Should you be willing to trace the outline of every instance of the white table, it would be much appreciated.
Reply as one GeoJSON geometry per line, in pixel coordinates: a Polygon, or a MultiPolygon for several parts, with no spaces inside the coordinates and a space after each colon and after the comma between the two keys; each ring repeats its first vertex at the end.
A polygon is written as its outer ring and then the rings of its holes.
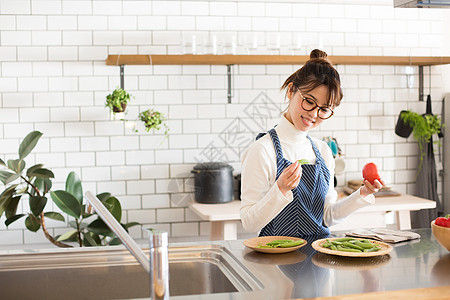
{"type": "Polygon", "coordinates": [[[191,210],[204,220],[210,221],[211,223],[210,240],[237,240],[237,223],[240,219],[240,215],[239,213],[241,200],[234,200],[228,203],[218,204],[204,204],[195,202],[190,205],[191,210]]]}
{"type": "MultiPolygon", "coordinates": [[[[435,208],[437,202],[405,194],[401,194],[400,196],[376,197],[376,204],[365,207],[354,213],[341,223],[330,227],[330,231],[338,231],[359,228],[381,228],[386,227],[385,216],[387,212],[394,212],[396,216],[396,220],[395,229],[402,230],[411,229],[410,211],[435,208]]],[[[240,219],[239,211],[241,202],[238,199],[231,202],[222,204],[203,204],[195,202],[190,205],[190,208],[200,217],[204,220],[211,222],[210,240],[233,240],[237,239],[237,223],[240,219]]]]}
{"type": "Polygon", "coordinates": [[[348,217],[341,223],[330,227],[330,231],[335,231],[348,230],[358,228],[382,228],[386,227],[385,217],[386,213],[393,212],[395,213],[396,220],[394,229],[401,230],[411,229],[410,211],[414,211],[424,209],[436,208],[436,202],[426,199],[406,194],[402,194],[399,196],[388,196],[376,197],[376,201],[375,204],[362,208],[348,217]]]}

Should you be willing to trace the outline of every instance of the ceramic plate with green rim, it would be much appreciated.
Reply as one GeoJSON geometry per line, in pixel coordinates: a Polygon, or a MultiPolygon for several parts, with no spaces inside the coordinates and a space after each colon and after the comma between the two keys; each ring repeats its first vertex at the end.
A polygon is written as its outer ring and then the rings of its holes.
{"type": "Polygon", "coordinates": [[[307,241],[303,239],[295,237],[283,236],[265,236],[261,237],[257,237],[248,239],[243,242],[244,245],[249,248],[256,251],[266,253],[274,253],[272,254],[281,253],[285,253],[297,250],[307,244],[307,241]],[[266,248],[267,243],[271,243],[278,240],[291,240],[295,242],[297,241],[301,241],[301,244],[291,247],[282,247],[266,248]]]}

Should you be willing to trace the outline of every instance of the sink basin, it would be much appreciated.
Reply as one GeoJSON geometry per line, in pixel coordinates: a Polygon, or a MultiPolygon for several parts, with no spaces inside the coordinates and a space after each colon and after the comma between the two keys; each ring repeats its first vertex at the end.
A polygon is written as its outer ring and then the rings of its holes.
{"type": "MultiPolygon", "coordinates": [[[[27,253],[0,255],[0,288],[5,299],[117,299],[149,298],[149,276],[126,249],[120,248],[108,247],[108,249],[97,248],[93,249],[72,249],[48,253],[27,253]]],[[[262,289],[262,285],[226,248],[219,245],[202,245],[187,247],[169,247],[170,296],[241,292],[252,291],[262,289]]]]}

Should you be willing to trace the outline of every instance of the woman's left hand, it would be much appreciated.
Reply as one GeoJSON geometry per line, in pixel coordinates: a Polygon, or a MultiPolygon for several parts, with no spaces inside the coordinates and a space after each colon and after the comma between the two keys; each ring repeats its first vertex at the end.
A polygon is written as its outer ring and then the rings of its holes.
{"type": "Polygon", "coordinates": [[[381,179],[380,181],[376,179],[373,185],[367,180],[364,180],[363,185],[360,190],[360,195],[363,197],[365,197],[369,195],[378,192],[384,185],[384,183],[381,179]]]}

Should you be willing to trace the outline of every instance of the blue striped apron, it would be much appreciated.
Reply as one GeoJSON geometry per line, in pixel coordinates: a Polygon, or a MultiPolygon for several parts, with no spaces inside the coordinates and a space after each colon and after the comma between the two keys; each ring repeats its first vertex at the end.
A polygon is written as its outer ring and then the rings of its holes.
{"type": "MultiPolygon", "coordinates": [[[[293,195],[293,200],[261,230],[259,236],[290,236],[303,238],[307,236],[316,235],[329,235],[330,231],[323,223],[324,204],[325,198],[329,188],[330,173],[318,149],[309,136],[306,136],[310,141],[316,157],[316,164],[307,164],[302,166],[302,175],[297,187],[292,189],[293,195]]],[[[278,136],[275,129],[270,129],[269,133],[272,139],[275,149],[277,161],[277,173],[276,178],[277,180],[285,168],[293,163],[284,158],[278,136]]],[[[263,136],[259,135],[257,139],[263,136]]]]}

